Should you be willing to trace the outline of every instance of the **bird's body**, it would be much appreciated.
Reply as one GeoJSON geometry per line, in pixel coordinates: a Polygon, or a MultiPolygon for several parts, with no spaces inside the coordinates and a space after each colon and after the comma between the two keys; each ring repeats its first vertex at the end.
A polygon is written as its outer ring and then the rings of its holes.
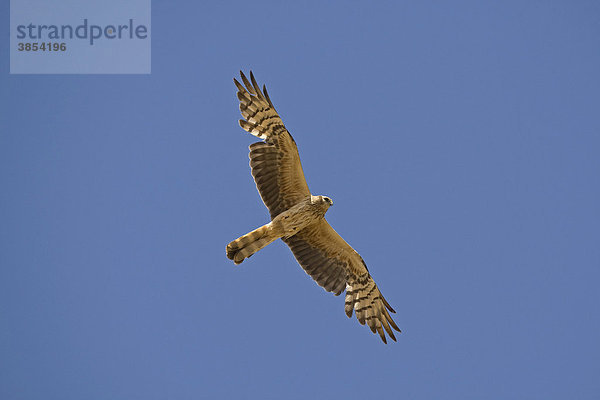
{"type": "Polygon", "coordinates": [[[242,116],[246,119],[240,120],[241,127],[264,141],[253,143],[250,147],[250,166],[259,192],[271,215],[271,222],[229,243],[226,249],[226,256],[238,264],[280,237],[289,246],[302,268],[323,288],[337,295],[346,290],[345,311],[349,318],[354,311],[360,323],[366,324],[386,342],[384,331],[395,341],[392,329],[400,331],[388,312],[395,312],[383,297],[372,278],[361,256],[337,234],[325,219],[325,214],[333,203],[329,197],[312,195],[305,180],[296,144],[275,110],[265,88],[261,91],[251,72],[251,82],[241,73],[244,86],[235,79],[242,116]]]}
{"type": "Polygon", "coordinates": [[[322,219],[331,204],[323,199],[329,199],[323,196],[310,196],[287,210],[279,214],[269,223],[235,240],[227,245],[227,256],[234,261],[235,264],[240,264],[244,259],[249,257],[262,248],[279,238],[287,239],[293,236],[300,231],[322,219]]]}

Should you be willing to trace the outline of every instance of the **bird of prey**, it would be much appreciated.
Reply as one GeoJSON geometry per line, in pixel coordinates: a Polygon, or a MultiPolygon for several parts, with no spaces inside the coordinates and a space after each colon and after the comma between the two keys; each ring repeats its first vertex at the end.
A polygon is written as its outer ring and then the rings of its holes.
{"type": "Polygon", "coordinates": [[[311,194],[304,176],[296,144],[276,111],[263,84],[262,92],[251,71],[250,80],[240,71],[243,84],[234,79],[240,104],[240,110],[243,117],[239,122],[242,128],[262,140],[251,145],[249,154],[251,171],[261,197],[271,216],[271,222],[233,241],[226,246],[226,256],[238,265],[267,245],[280,238],[288,245],[302,268],[321,286],[327,291],[339,295],[345,290],[345,312],[349,318],[354,311],[359,322],[368,325],[372,332],[379,334],[383,342],[387,343],[384,331],[395,341],[393,329],[400,331],[388,312],[396,313],[382,295],[371,276],[363,259],[329,224],[324,217],[328,209],[333,203],[329,197],[311,194]]]}

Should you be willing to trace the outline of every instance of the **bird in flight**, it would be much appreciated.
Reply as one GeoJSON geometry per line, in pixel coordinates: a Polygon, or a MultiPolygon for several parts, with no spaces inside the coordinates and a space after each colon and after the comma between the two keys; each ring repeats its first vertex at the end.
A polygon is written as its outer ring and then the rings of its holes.
{"type": "Polygon", "coordinates": [[[367,324],[373,333],[378,333],[383,341],[387,343],[385,332],[396,342],[393,330],[400,331],[388,312],[396,313],[382,295],[371,276],[363,259],[329,224],[324,217],[326,212],[333,203],[329,197],[311,194],[304,176],[296,143],[278,115],[263,84],[262,92],[251,71],[250,80],[240,71],[243,85],[234,78],[243,119],[239,121],[241,128],[262,140],[251,145],[249,153],[251,172],[261,197],[271,216],[271,222],[246,234],[226,245],[226,254],[235,264],[239,264],[272,242],[280,238],[288,245],[301,267],[325,290],[338,296],[345,290],[345,313],[350,318],[354,312],[361,325],[367,324]]]}

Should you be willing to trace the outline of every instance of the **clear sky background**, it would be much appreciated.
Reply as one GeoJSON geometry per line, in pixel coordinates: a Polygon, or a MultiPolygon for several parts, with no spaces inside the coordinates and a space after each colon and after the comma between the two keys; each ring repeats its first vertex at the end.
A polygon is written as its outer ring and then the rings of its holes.
{"type": "MultiPolygon", "coordinates": [[[[596,1],[432,2],[352,2],[240,3],[154,1],[152,12],[152,75],[9,75],[8,34],[0,44],[0,399],[318,399],[322,398],[481,399],[597,399],[600,395],[600,315],[599,158],[600,136],[600,7],[596,1]],[[343,311],[343,299],[324,292],[302,270],[280,240],[237,267],[224,256],[226,243],[269,220],[248,168],[247,146],[256,140],[238,127],[239,110],[232,78],[252,68],[261,84],[266,83],[275,105],[298,144],[312,193],[329,195],[336,202],[326,218],[363,257],[383,293],[397,311],[395,318],[402,331],[397,342],[386,345],[343,311]]],[[[8,27],[9,2],[1,2],[2,23],[8,27]]]]}

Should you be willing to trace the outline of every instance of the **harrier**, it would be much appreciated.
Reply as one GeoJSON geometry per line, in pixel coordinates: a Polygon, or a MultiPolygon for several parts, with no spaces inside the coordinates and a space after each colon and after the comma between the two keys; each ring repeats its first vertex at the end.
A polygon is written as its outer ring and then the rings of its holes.
{"type": "Polygon", "coordinates": [[[393,329],[400,331],[388,312],[396,313],[382,295],[371,276],[363,259],[329,224],[323,217],[333,202],[329,197],[311,194],[304,176],[296,144],[274,108],[264,85],[262,91],[250,71],[250,82],[241,71],[242,84],[234,78],[240,105],[240,110],[243,117],[239,122],[243,129],[262,140],[251,145],[249,153],[251,172],[263,201],[270,213],[271,222],[229,243],[226,248],[227,257],[239,264],[267,245],[280,238],[288,245],[301,266],[321,287],[337,296],[345,290],[345,312],[349,318],[354,311],[359,322],[368,325],[372,332],[379,334],[383,342],[387,343],[384,331],[395,341],[393,329]]]}

